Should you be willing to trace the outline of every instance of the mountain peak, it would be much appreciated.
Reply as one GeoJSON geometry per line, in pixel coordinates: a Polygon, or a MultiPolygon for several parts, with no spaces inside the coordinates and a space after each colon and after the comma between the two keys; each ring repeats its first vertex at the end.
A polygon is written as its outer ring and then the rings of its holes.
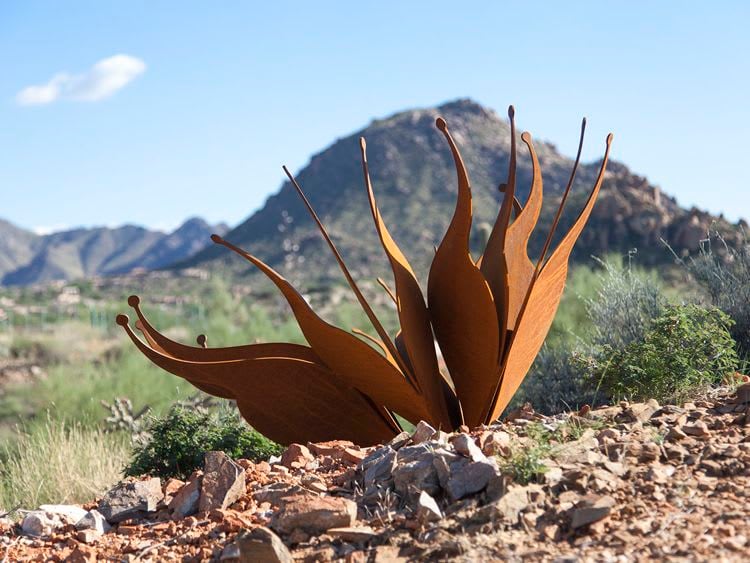
{"type": "MultiPolygon", "coordinates": [[[[393,235],[418,270],[426,266],[434,246],[439,242],[455,207],[456,174],[450,152],[434,121],[442,115],[449,124],[471,177],[474,212],[472,243],[476,251],[498,212],[502,195],[496,187],[506,179],[510,152],[509,124],[507,118],[469,98],[460,98],[433,107],[409,109],[371,122],[365,129],[338,140],[313,157],[297,176],[310,201],[352,269],[368,279],[387,272],[374,228],[368,222],[370,212],[364,188],[359,153],[359,136],[366,136],[369,168],[380,211],[393,235]]],[[[672,260],[660,239],[668,240],[679,252],[695,246],[713,222],[731,231],[732,226],[705,213],[697,220],[644,178],[633,174],[624,164],[611,162],[596,209],[573,255],[582,259],[611,252],[624,253],[637,246],[642,263],[657,263],[672,260]]],[[[269,198],[264,206],[226,236],[244,246],[289,277],[304,276],[309,282],[323,278],[340,279],[339,273],[316,228],[291,185],[286,181],[279,192],[269,198]]],[[[545,205],[531,247],[531,255],[538,252],[574,163],[548,142],[534,141],[544,176],[545,205]]],[[[576,215],[597,177],[598,165],[588,164],[580,166],[573,192],[558,231],[563,233],[576,215]]],[[[533,177],[527,147],[518,146],[517,193],[523,203],[533,177]]],[[[192,266],[218,259],[237,264],[219,248],[210,247],[187,262],[192,266]]],[[[419,278],[426,279],[426,272],[422,271],[419,278]]]]}

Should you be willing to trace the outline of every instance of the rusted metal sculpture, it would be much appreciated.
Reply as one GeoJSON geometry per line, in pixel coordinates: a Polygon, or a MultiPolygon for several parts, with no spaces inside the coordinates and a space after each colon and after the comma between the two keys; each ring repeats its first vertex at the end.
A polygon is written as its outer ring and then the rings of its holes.
{"type": "Polygon", "coordinates": [[[530,134],[520,136],[532,157],[533,177],[529,198],[522,207],[515,196],[516,170],[516,137],[513,107],[510,108],[511,154],[503,201],[483,254],[476,262],[468,251],[473,205],[467,169],[444,119],[438,118],[436,124],[450,146],[458,176],[458,193],[455,211],[443,240],[437,248],[429,273],[426,301],[410,263],[391,236],[378,209],[368,171],[365,139],[360,140],[364,180],[377,232],[393,271],[395,291],[388,290],[397,308],[401,330],[392,338],[380,323],[353,278],[336,247],[294,177],[284,168],[326,241],[379,338],[356,332],[369,341],[324,322],[285,278],[261,260],[213,234],[213,241],[234,251],[260,269],[284,295],[309,345],[274,343],[210,349],[201,334],[196,347],[176,343],[157,331],[143,315],[136,295],[128,300],[138,316],[135,327],[143,333],[145,343],[134,333],[125,314],[116,319],[143,354],[165,370],[184,378],[206,393],[235,400],[246,421],[268,437],[282,443],[348,439],[364,445],[383,442],[401,430],[393,413],[413,422],[425,420],[436,426],[451,430],[462,424],[473,426],[495,420],[507,406],[531,366],[549,330],[564,288],[570,253],[590,214],[604,178],[612,136],[607,137],[605,153],[594,187],[570,230],[550,254],[550,246],[579,164],[585,128],[583,120],[576,161],[539,259],[534,264],[527,254],[528,241],[539,216],[542,202],[542,174],[530,134]],[[439,370],[436,342],[443,356],[448,373],[439,370]]]}

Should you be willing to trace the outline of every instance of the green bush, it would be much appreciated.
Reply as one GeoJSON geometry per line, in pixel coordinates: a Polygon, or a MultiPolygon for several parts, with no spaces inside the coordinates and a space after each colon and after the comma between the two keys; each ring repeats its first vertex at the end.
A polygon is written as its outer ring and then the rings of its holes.
{"type": "Polygon", "coordinates": [[[554,414],[601,402],[607,398],[590,379],[591,365],[599,355],[596,351],[622,350],[631,343],[642,341],[651,324],[662,312],[666,302],[657,277],[632,267],[623,267],[613,258],[598,261],[602,268],[598,271],[578,267],[570,278],[561,306],[547,340],[509,408],[515,408],[529,401],[536,411],[546,414],[554,414]]]}
{"type": "Polygon", "coordinates": [[[209,451],[224,451],[229,457],[250,459],[256,461],[265,459],[280,452],[280,446],[269,440],[247,425],[235,410],[223,409],[218,412],[210,412],[202,409],[196,410],[175,406],[163,417],[153,418],[147,428],[148,438],[141,444],[136,446],[132,460],[126,471],[127,476],[150,475],[164,477],[186,477],[194,470],[202,466],[205,453],[209,451]]]}
{"type": "Polygon", "coordinates": [[[666,305],[662,314],[653,321],[641,340],[635,340],[623,348],[615,349],[607,345],[603,346],[592,360],[592,373],[604,393],[613,399],[625,398],[636,400],[654,398],[660,401],[681,401],[691,392],[720,382],[722,378],[736,370],[738,361],[735,344],[729,332],[733,322],[726,314],[716,308],[705,308],[692,304],[688,305],[666,305]]]}
{"type": "Polygon", "coordinates": [[[713,252],[710,238],[700,250],[699,255],[684,263],[688,270],[708,294],[712,304],[728,314],[734,322],[731,333],[736,342],[740,357],[750,361],[750,242],[746,241],[738,248],[731,248],[718,236],[723,253],[713,252]]]}

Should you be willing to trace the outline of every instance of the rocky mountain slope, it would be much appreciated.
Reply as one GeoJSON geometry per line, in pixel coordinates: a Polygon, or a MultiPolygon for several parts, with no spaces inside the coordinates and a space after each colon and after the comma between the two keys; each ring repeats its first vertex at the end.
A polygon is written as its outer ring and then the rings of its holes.
{"type": "MultiPolygon", "coordinates": [[[[386,264],[371,219],[363,183],[358,140],[361,135],[367,138],[369,167],[381,212],[394,236],[415,266],[423,272],[454,211],[456,188],[455,170],[446,142],[434,126],[436,116],[443,115],[461,149],[472,179],[474,202],[474,246],[477,250],[496,216],[501,196],[497,187],[506,178],[510,144],[509,125],[504,117],[466,98],[433,108],[411,110],[375,121],[362,130],[339,140],[314,157],[296,176],[351,267],[364,277],[384,273],[386,264]]],[[[659,264],[672,258],[660,239],[666,239],[679,252],[694,250],[710,228],[719,228],[732,242],[738,227],[696,209],[685,209],[655,186],[616,161],[611,163],[598,205],[574,252],[578,259],[636,248],[643,264],[659,264]]],[[[278,193],[270,197],[262,208],[228,234],[227,239],[248,249],[294,280],[303,274],[307,284],[312,280],[340,279],[338,269],[289,181],[284,183],[278,193]]],[[[572,160],[560,154],[551,143],[535,141],[543,173],[546,202],[533,244],[532,256],[538,251],[572,167],[572,160]]],[[[572,221],[594,181],[599,163],[587,163],[580,168],[572,197],[561,227],[572,221]]],[[[247,269],[242,261],[221,248],[210,247],[184,263],[193,266],[220,260],[238,269],[247,269]]],[[[519,139],[518,193],[523,202],[531,181],[531,166],[527,151],[519,139]]],[[[604,140],[589,138],[587,142],[604,148],[604,140]]]]}
{"type": "Polygon", "coordinates": [[[226,225],[210,225],[200,218],[191,218],[170,234],[131,225],[114,228],[101,227],[63,231],[41,236],[19,228],[5,221],[0,221],[0,283],[4,285],[24,285],[60,279],[70,279],[127,272],[137,268],[153,269],[162,268],[194,254],[208,244],[210,233],[227,231],[226,225]]]}
{"type": "Polygon", "coordinates": [[[23,521],[15,524],[0,511],[0,556],[9,561],[44,560],[87,561],[345,561],[349,562],[444,561],[747,561],[750,554],[746,523],[750,456],[750,382],[735,389],[720,389],[703,398],[677,406],[648,401],[543,417],[526,408],[514,412],[503,423],[447,434],[420,422],[412,434],[403,433],[387,444],[366,448],[342,441],[289,446],[279,459],[267,461],[232,460],[222,452],[207,452],[203,469],[186,480],[150,478],[122,481],[98,500],[83,506],[45,505],[23,514],[23,521]]]}

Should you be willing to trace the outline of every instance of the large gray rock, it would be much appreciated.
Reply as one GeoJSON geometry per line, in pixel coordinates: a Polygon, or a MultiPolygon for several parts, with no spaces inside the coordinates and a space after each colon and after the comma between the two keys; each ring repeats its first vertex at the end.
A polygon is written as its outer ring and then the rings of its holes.
{"type": "Polygon", "coordinates": [[[457,500],[479,492],[485,489],[493,478],[500,477],[500,472],[496,465],[488,461],[475,461],[467,464],[452,473],[446,485],[446,491],[452,500],[457,500]]]}
{"type": "Polygon", "coordinates": [[[32,511],[25,515],[21,525],[23,534],[31,536],[45,536],[51,534],[54,530],[63,525],[60,518],[42,511],[32,511]]]}
{"type": "Polygon", "coordinates": [[[425,491],[432,495],[437,494],[440,490],[440,483],[437,470],[434,464],[436,453],[431,444],[424,443],[416,445],[403,447],[399,450],[396,457],[396,465],[392,472],[393,481],[395,490],[403,496],[416,499],[421,491],[425,491]]]}
{"type": "Polygon", "coordinates": [[[109,491],[98,503],[98,509],[108,522],[117,523],[132,518],[138,518],[156,510],[159,503],[163,498],[160,478],[149,478],[144,480],[129,479],[122,482],[109,491]]]}
{"type": "Polygon", "coordinates": [[[22,521],[22,533],[32,536],[45,536],[50,534],[55,530],[65,525],[70,525],[75,524],[88,513],[86,510],[78,506],[70,505],[41,505],[37,510],[27,513],[22,521]]]}
{"type": "Polygon", "coordinates": [[[206,452],[204,464],[204,473],[201,485],[201,489],[198,509],[202,512],[214,509],[225,509],[239,499],[245,492],[245,470],[222,451],[206,452]]]}
{"type": "Polygon", "coordinates": [[[357,469],[362,476],[363,484],[366,489],[374,484],[389,481],[392,477],[392,472],[396,464],[396,451],[391,447],[386,445],[374,451],[363,460],[357,469]]]}

